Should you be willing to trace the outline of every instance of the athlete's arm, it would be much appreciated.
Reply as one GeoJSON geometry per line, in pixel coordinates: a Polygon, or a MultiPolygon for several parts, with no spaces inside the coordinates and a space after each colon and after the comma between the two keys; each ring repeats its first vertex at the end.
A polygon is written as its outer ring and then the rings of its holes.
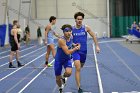
{"type": "Polygon", "coordinates": [[[65,40],[61,39],[59,39],[58,42],[59,47],[62,48],[62,49],[67,55],[71,54],[75,51],[80,49],[80,45],[77,46],[72,49],[68,49],[67,45],[66,44],[65,40]]]}
{"type": "Polygon", "coordinates": [[[18,44],[17,33],[18,30],[17,29],[13,29],[14,41],[15,39],[16,44],[18,44]]]}
{"type": "Polygon", "coordinates": [[[100,51],[100,50],[97,39],[96,38],[95,34],[93,31],[92,32],[90,27],[86,25],[86,29],[87,31],[93,39],[94,42],[96,47],[96,52],[99,53],[100,51]]]}
{"type": "Polygon", "coordinates": [[[17,32],[18,30],[17,29],[13,29],[13,31],[14,39],[18,47],[19,49],[20,47],[20,45],[17,38],[17,32]]]}
{"type": "Polygon", "coordinates": [[[48,33],[51,28],[50,24],[49,26],[48,24],[47,27],[45,29],[45,42],[44,40],[45,44],[47,44],[47,37],[48,33]]]}
{"type": "Polygon", "coordinates": [[[81,45],[78,43],[77,44],[73,43],[72,46],[73,48],[79,46],[81,45]]]}
{"type": "Polygon", "coordinates": [[[52,33],[58,38],[62,37],[61,36],[55,32],[52,33]]]}

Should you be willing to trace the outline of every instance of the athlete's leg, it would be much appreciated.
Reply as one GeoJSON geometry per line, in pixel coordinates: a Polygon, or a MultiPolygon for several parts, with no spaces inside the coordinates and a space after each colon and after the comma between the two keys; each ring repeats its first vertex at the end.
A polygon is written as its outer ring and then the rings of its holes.
{"type": "Polygon", "coordinates": [[[16,61],[19,61],[19,50],[16,50],[16,61]]]}
{"type": "Polygon", "coordinates": [[[10,52],[9,61],[9,68],[15,68],[12,63],[13,57],[15,52],[13,51],[10,52]]]}
{"type": "Polygon", "coordinates": [[[82,69],[85,63],[82,63],[81,61],[81,67],[82,69]]]}
{"type": "Polygon", "coordinates": [[[18,66],[19,67],[25,66],[24,65],[20,63],[19,58],[19,50],[16,50],[16,59],[18,66]]]}
{"type": "Polygon", "coordinates": [[[9,68],[15,68],[15,65],[14,67],[12,63],[13,57],[15,55],[15,51],[17,50],[17,45],[14,43],[10,43],[11,47],[11,50],[9,58],[9,68]]]}
{"type": "Polygon", "coordinates": [[[76,71],[75,69],[75,78],[77,86],[78,90],[80,86],[80,75],[81,65],[80,60],[80,56],[79,52],[75,52],[72,54],[73,58],[76,71]]]}
{"type": "Polygon", "coordinates": [[[26,44],[29,44],[30,38],[30,36],[28,32],[26,35],[26,44]]]}
{"type": "MultiPolygon", "coordinates": [[[[56,55],[54,44],[50,44],[49,47],[50,47],[50,51],[52,51],[53,58],[55,58],[55,53],[56,55]]],[[[49,63],[48,62],[48,66],[51,67],[53,65],[49,63]]]]}
{"type": "Polygon", "coordinates": [[[80,75],[81,65],[80,60],[75,60],[74,63],[76,69],[75,71],[75,75],[76,83],[79,90],[80,84],[80,75]]]}
{"type": "Polygon", "coordinates": [[[69,61],[65,62],[64,66],[65,70],[64,74],[62,76],[62,82],[64,86],[66,82],[66,78],[71,76],[72,72],[72,64],[71,60],[67,60],[69,61]]]}
{"type": "Polygon", "coordinates": [[[26,46],[28,43],[28,34],[26,34],[26,46]]]}
{"type": "Polygon", "coordinates": [[[48,61],[51,50],[49,45],[47,45],[47,48],[46,59],[45,65],[47,66],[48,65],[48,61]]]}
{"type": "Polygon", "coordinates": [[[65,77],[70,77],[72,73],[72,68],[68,67],[65,69],[65,71],[63,75],[65,77]]]}
{"type": "Polygon", "coordinates": [[[55,50],[54,44],[50,44],[50,48],[52,52],[53,57],[55,58],[56,51],[55,50]]]}
{"type": "Polygon", "coordinates": [[[58,61],[55,60],[54,65],[55,74],[56,78],[56,82],[59,88],[59,92],[61,93],[62,91],[62,84],[61,80],[62,76],[61,78],[62,66],[62,64],[58,61]]]}
{"type": "Polygon", "coordinates": [[[80,55],[81,69],[84,65],[86,60],[87,52],[88,51],[84,51],[78,54],[80,55]]]}
{"type": "Polygon", "coordinates": [[[62,86],[61,79],[61,75],[57,76],[56,77],[56,82],[59,88],[60,87],[62,86]]]}

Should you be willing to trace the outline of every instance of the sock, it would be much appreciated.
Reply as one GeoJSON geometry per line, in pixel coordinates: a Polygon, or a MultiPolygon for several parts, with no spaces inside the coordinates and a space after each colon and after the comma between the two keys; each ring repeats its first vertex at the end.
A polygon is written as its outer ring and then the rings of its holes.
{"type": "Polygon", "coordinates": [[[46,61],[45,64],[48,65],[48,61],[46,61]]]}
{"type": "Polygon", "coordinates": [[[20,65],[20,63],[21,62],[17,61],[17,64],[20,65]]]}
{"type": "Polygon", "coordinates": [[[62,89],[62,85],[61,87],[58,88],[61,89],[62,89]]]}
{"type": "Polygon", "coordinates": [[[9,65],[12,65],[12,62],[10,62],[9,65]]]}

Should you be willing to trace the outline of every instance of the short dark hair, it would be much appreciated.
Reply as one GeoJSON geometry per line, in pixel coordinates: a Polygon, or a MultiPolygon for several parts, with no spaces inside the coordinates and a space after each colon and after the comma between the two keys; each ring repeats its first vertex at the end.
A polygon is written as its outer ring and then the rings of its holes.
{"type": "Polygon", "coordinates": [[[19,21],[15,20],[13,21],[13,25],[17,25],[15,24],[19,21]]]}
{"type": "Polygon", "coordinates": [[[85,13],[80,12],[76,12],[74,15],[75,20],[78,16],[82,16],[83,20],[85,15],[83,14],[85,13]]]}
{"type": "Polygon", "coordinates": [[[51,16],[49,20],[51,24],[52,20],[54,20],[57,18],[55,16],[51,16]]]}
{"type": "Polygon", "coordinates": [[[61,28],[61,30],[64,30],[66,28],[70,28],[72,31],[72,26],[69,24],[64,24],[61,28]]]}

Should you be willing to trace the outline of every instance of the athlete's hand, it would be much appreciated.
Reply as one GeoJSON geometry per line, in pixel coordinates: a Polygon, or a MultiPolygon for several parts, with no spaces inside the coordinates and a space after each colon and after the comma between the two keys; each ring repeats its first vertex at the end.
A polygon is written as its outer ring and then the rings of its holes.
{"type": "Polygon", "coordinates": [[[18,46],[18,49],[20,49],[20,44],[16,45],[18,46]]]}
{"type": "Polygon", "coordinates": [[[44,41],[44,45],[47,45],[47,41],[44,41]]]}
{"type": "Polygon", "coordinates": [[[78,49],[76,50],[79,50],[81,46],[78,42],[76,45],[75,43],[75,47],[78,49]]]}
{"type": "Polygon", "coordinates": [[[99,46],[96,46],[96,52],[99,53],[100,53],[100,49],[99,46]]]}

